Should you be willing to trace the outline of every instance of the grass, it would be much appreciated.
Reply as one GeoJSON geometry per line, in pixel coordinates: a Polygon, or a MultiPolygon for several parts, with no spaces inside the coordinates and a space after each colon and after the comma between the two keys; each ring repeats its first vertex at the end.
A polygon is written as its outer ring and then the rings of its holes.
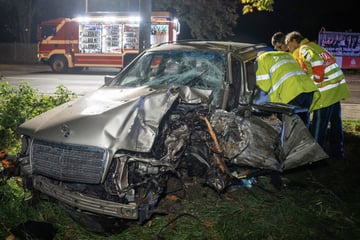
{"type": "Polygon", "coordinates": [[[73,239],[105,239],[109,240],[122,239],[128,239],[155,240],[160,239],[185,240],[255,239],[277,240],[326,239],[360,239],[360,188],[358,187],[360,166],[360,121],[344,121],[345,137],[346,159],[342,160],[331,159],[283,173],[283,186],[280,190],[273,187],[268,176],[257,177],[256,183],[249,188],[230,188],[225,193],[219,194],[210,189],[195,185],[187,190],[187,195],[182,199],[174,201],[165,199],[160,202],[158,210],[168,214],[158,215],[143,225],[135,223],[121,232],[113,232],[106,235],[100,235],[85,230],[72,220],[60,206],[50,201],[41,201],[36,204],[32,204],[28,201],[22,201],[28,196],[17,189],[15,179],[12,186],[4,185],[0,187],[0,239],[5,239],[9,234],[8,229],[28,220],[47,221],[53,222],[58,230],[55,238],[60,240],[73,239]]]}

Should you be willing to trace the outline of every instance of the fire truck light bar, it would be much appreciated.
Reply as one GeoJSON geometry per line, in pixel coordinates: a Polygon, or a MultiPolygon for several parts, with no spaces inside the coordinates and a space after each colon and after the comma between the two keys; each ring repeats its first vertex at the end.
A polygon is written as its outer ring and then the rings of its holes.
{"type": "Polygon", "coordinates": [[[83,17],[78,17],[74,19],[77,21],[83,23],[87,23],[96,21],[97,22],[103,22],[107,23],[116,22],[130,22],[137,23],[141,21],[141,18],[138,16],[111,16],[95,17],[91,17],[85,16],[83,17]]]}

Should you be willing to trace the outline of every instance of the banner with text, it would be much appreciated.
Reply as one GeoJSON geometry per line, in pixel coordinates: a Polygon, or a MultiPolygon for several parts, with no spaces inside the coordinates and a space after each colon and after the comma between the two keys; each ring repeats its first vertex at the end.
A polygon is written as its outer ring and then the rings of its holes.
{"type": "Polygon", "coordinates": [[[344,69],[360,69],[360,33],[346,32],[340,32],[320,31],[318,39],[318,43],[336,57],[338,64],[344,69]]]}

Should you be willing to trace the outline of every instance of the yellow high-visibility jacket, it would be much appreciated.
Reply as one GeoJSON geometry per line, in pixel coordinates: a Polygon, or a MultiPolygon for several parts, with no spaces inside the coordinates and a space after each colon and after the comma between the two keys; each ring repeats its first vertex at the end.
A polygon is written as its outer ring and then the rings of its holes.
{"type": "Polygon", "coordinates": [[[335,57],[331,55],[328,51],[319,45],[306,39],[305,39],[300,42],[300,47],[293,52],[293,56],[304,70],[313,80],[320,91],[321,97],[316,103],[314,107],[314,111],[321,108],[327,107],[335,103],[350,97],[350,91],[346,82],[343,72],[337,63],[335,57]]]}
{"type": "Polygon", "coordinates": [[[256,72],[256,80],[257,84],[261,90],[269,94],[269,98],[271,102],[288,103],[297,96],[303,93],[310,92],[314,92],[313,101],[309,109],[310,113],[313,109],[320,96],[319,92],[314,82],[303,70],[290,53],[281,51],[268,51],[270,52],[265,52],[259,55],[257,60],[258,68],[256,72]]]}

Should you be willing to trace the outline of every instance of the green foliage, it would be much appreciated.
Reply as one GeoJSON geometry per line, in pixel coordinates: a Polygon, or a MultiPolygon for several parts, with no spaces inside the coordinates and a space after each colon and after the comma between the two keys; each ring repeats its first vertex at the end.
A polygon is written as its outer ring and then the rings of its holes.
{"type": "Polygon", "coordinates": [[[252,13],[254,10],[255,9],[259,11],[269,11],[269,12],[273,11],[273,8],[274,0],[241,0],[241,2],[243,5],[243,13],[244,15],[250,13],[252,13]]]}
{"type": "Polygon", "coordinates": [[[16,133],[16,128],[28,119],[30,119],[52,108],[68,101],[76,95],[70,92],[62,85],[58,86],[54,95],[50,96],[40,94],[34,89],[29,86],[28,83],[22,83],[18,86],[11,85],[7,82],[0,81],[0,149],[8,149],[17,145],[19,139],[16,133]]]}
{"type": "MultiPolygon", "coordinates": [[[[16,225],[26,219],[28,215],[29,211],[32,211],[29,207],[28,203],[24,201],[31,193],[27,191],[24,191],[21,185],[21,179],[17,178],[12,178],[7,180],[6,185],[2,180],[0,187],[0,222],[2,227],[8,230],[8,226],[12,226],[16,225]]],[[[0,229],[0,238],[5,240],[5,235],[1,235],[3,229],[0,229]]]]}
{"type": "Polygon", "coordinates": [[[360,120],[344,120],[343,123],[343,127],[346,133],[354,135],[356,136],[360,136],[360,120]]]}

